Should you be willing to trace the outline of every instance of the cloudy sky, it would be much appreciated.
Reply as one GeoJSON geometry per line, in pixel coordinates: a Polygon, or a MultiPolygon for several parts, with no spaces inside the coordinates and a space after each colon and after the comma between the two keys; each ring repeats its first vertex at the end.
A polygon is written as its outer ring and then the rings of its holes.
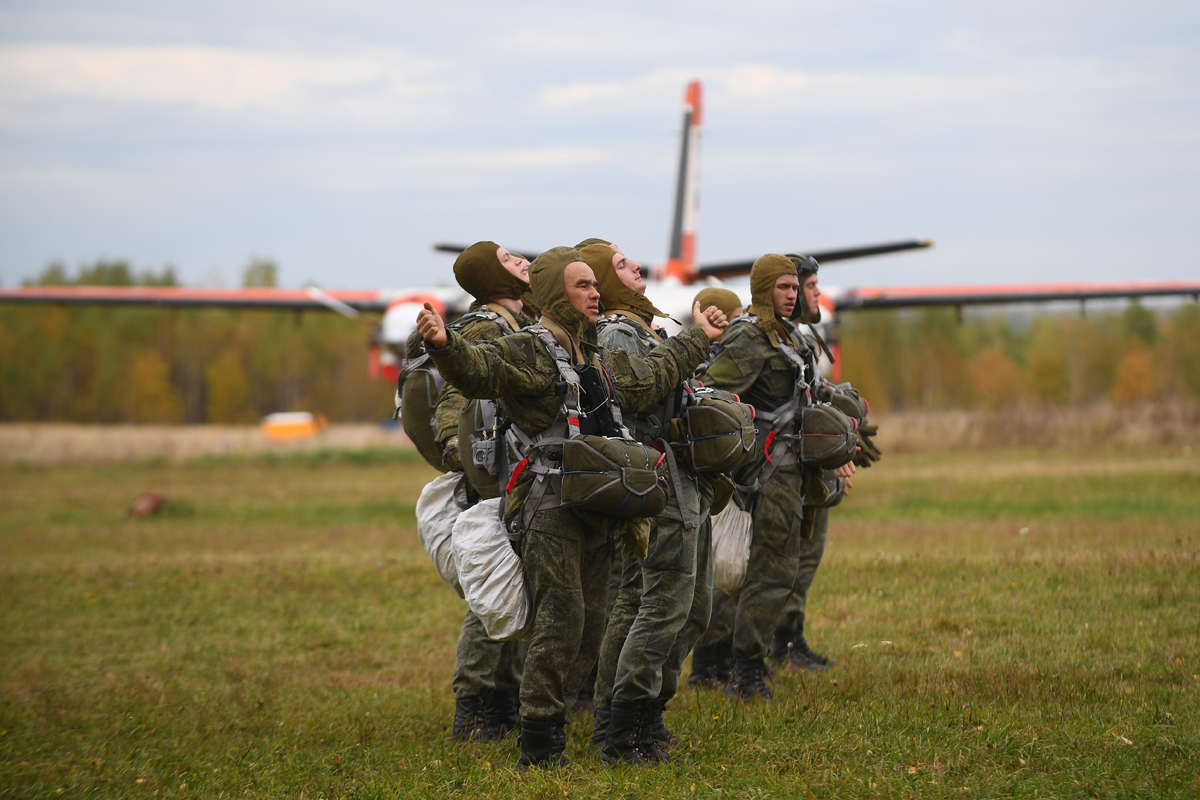
{"type": "Polygon", "coordinates": [[[337,288],[424,285],[449,280],[452,258],[429,251],[431,241],[491,238],[515,248],[542,248],[602,235],[650,263],[665,256],[684,85],[698,77],[706,89],[698,259],[702,262],[929,236],[935,250],[829,266],[823,280],[842,285],[1197,277],[1200,228],[1200,4],[1189,2],[774,2],[604,3],[453,3],[212,0],[193,4],[124,0],[3,0],[0,4],[0,283],[11,286],[57,258],[72,266],[99,258],[127,258],[140,268],[173,264],[188,285],[236,284],[252,255],[276,259],[285,286],[311,281],[337,288]]]}

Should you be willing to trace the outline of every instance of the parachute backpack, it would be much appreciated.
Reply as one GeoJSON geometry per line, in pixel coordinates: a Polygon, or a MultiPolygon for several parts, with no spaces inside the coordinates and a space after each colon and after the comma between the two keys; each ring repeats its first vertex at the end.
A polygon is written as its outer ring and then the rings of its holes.
{"type": "Polygon", "coordinates": [[[632,439],[624,425],[610,377],[602,367],[589,368],[582,377],[563,348],[549,330],[539,325],[524,329],[547,347],[559,372],[564,401],[552,426],[532,437],[516,426],[502,422],[497,427],[495,458],[497,482],[506,475],[505,493],[511,496],[524,472],[534,476],[520,515],[510,522],[510,537],[521,538],[535,511],[561,506],[623,518],[654,517],[666,507],[667,494],[658,469],[669,456],[632,439]],[[589,410],[582,406],[585,384],[596,393],[603,393],[605,400],[589,410]],[[509,470],[509,453],[520,456],[520,460],[509,470]],[[599,432],[583,434],[582,427],[599,432]]]}
{"type": "MultiPolygon", "coordinates": [[[[793,366],[796,386],[790,399],[770,412],[756,409],[757,435],[756,439],[757,453],[738,477],[748,484],[734,484],[744,496],[757,493],[777,468],[797,463],[810,468],[833,469],[853,459],[857,445],[857,423],[833,405],[815,400],[806,374],[810,372],[815,380],[817,374],[815,364],[808,363],[789,342],[785,342],[771,331],[767,335],[775,349],[793,366]]],[[[758,325],[757,317],[748,314],[738,318],[737,323],[758,325]]]]}
{"type": "MultiPolygon", "coordinates": [[[[424,347],[422,340],[419,353],[406,364],[398,376],[396,398],[396,415],[400,420],[404,431],[426,461],[441,473],[449,472],[443,463],[443,448],[437,437],[435,414],[437,403],[445,382],[424,347]]],[[[483,308],[469,312],[446,326],[448,330],[460,331],[472,322],[486,320],[496,323],[508,334],[515,332],[517,325],[510,312],[497,304],[489,303],[483,308]]]]}

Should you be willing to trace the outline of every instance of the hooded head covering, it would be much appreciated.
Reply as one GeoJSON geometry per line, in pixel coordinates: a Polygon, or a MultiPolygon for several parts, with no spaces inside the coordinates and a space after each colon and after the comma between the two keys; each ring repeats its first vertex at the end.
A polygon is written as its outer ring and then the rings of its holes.
{"type": "Polygon", "coordinates": [[[788,257],[777,254],[767,254],[757,259],[753,265],[750,277],[752,299],[749,311],[758,318],[760,328],[767,331],[774,331],[785,337],[791,333],[789,327],[775,315],[773,304],[772,291],[778,278],[785,276],[797,276],[796,266],[788,257]]]}
{"type": "Polygon", "coordinates": [[[591,267],[597,278],[601,300],[606,312],[619,311],[631,312],[648,321],[655,317],[667,317],[668,315],[658,309],[644,296],[626,286],[617,274],[612,262],[615,251],[610,245],[597,243],[586,246],[579,250],[582,260],[591,267]]]}
{"type": "Polygon", "coordinates": [[[591,237],[584,240],[577,244],[574,248],[581,250],[585,247],[596,244],[607,245],[611,245],[610,241],[595,237],[591,237]]]}
{"type": "Polygon", "coordinates": [[[491,241],[480,241],[470,246],[459,255],[454,264],[454,274],[460,286],[481,302],[489,302],[498,298],[520,299],[529,291],[529,284],[512,274],[502,265],[497,256],[499,245],[491,241]]]}
{"type": "Polygon", "coordinates": [[[814,313],[803,296],[803,286],[808,277],[818,272],[819,264],[813,257],[800,255],[790,254],[789,258],[796,265],[798,277],[802,287],[798,301],[800,312],[797,319],[800,323],[812,325],[821,321],[821,312],[819,304],[814,313]]]}
{"type": "Polygon", "coordinates": [[[574,307],[567,296],[564,283],[565,268],[571,263],[584,260],[575,248],[560,246],[541,253],[530,265],[530,280],[534,301],[544,313],[553,318],[584,343],[595,346],[595,327],[585,314],[574,307]]]}
{"type": "Polygon", "coordinates": [[[714,305],[731,319],[736,308],[744,307],[742,302],[736,294],[728,289],[717,287],[710,287],[704,289],[697,294],[694,301],[699,303],[702,311],[714,305]]]}

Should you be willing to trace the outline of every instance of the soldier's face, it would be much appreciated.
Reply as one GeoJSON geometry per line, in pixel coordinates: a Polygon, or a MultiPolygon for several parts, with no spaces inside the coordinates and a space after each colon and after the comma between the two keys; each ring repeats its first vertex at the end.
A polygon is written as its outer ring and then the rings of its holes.
{"type": "Polygon", "coordinates": [[[617,275],[624,285],[636,293],[644,295],[646,290],[646,284],[641,274],[642,265],[629,259],[618,249],[614,247],[615,252],[612,258],[612,262],[617,275]]]}
{"type": "Polygon", "coordinates": [[[600,297],[598,283],[591,268],[586,263],[577,261],[569,263],[564,271],[564,288],[569,301],[574,308],[584,314],[593,325],[598,320],[600,297]]]}
{"type": "Polygon", "coordinates": [[[818,299],[821,294],[818,288],[818,279],[816,273],[807,277],[803,284],[803,293],[809,312],[814,318],[818,317],[820,310],[818,299]]]}
{"type": "Polygon", "coordinates": [[[789,319],[794,309],[800,289],[799,279],[795,276],[785,274],[777,279],[772,290],[772,297],[773,309],[776,315],[785,319],[789,319]]]}
{"type": "Polygon", "coordinates": [[[528,273],[530,262],[520,255],[511,253],[502,247],[498,247],[497,253],[497,257],[502,266],[509,272],[527,283],[529,282],[529,277],[528,273]]]}

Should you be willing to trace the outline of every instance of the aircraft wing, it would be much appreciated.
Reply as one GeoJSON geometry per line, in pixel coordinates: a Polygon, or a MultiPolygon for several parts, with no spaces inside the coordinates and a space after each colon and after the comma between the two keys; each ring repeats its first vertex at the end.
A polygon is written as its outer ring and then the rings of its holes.
{"type": "Polygon", "coordinates": [[[312,287],[304,289],[250,288],[226,289],[204,289],[171,287],[99,286],[40,286],[0,289],[0,302],[20,302],[107,305],[141,305],[167,307],[217,307],[251,309],[302,310],[335,310],[341,313],[370,311],[383,312],[388,308],[389,296],[377,290],[338,290],[326,291],[312,287]]]}
{"type": "Polygon", "coordinates": [[[900,308],[946,305],[954,306],[1076,300],[1080,301],[1119,298],[1190,295],[1200,301],[1200,281],[1162,281],[1158,282],[1111,282],[935,286],[931,287],[866,287],[845,290],[836,298],[837,310],[900,308]]]}
{"type": "MultiPolygon", "coordinates": [[[[805,251],[805,255],[811,256],[821,263],[872,256],[930,247],[934,244],[930,239],[918,239],[834,250],[814,251],[805,251]]],[[[749,274],[754,263],[754,259],[698,265],[698,273],[702,278],[711,276],[724,279],[749,274]]]]}

